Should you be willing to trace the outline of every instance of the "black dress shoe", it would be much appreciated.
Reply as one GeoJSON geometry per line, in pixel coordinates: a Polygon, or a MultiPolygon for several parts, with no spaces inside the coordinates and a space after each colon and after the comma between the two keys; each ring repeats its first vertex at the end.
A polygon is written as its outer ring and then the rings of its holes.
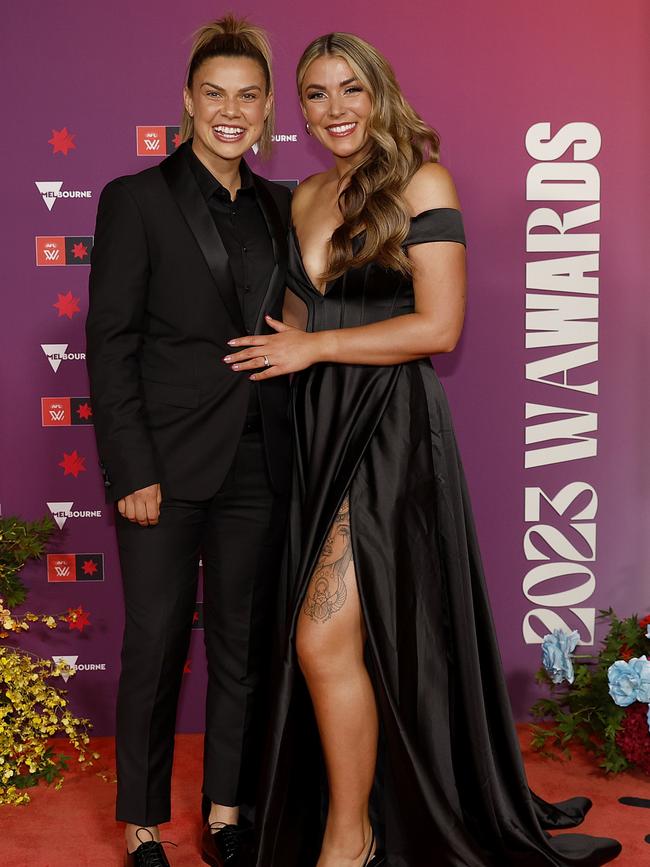
{"type": "Polygon", "coordinates": [[[251,836],[251,831],[249,827],[232,824],[212,823],[206,823],[203,830],[202,839],[202,860],[213,867],[243,867],[243,856],[251,836]]]}
{"type": "Polygon", "coordinates": [[[126,867],[170,867],[169,863],[165,854],[162,844],[152,840],[140,844],[136,850],[132,853],[127,853],[126,859],[125,863],[126,867]]]}

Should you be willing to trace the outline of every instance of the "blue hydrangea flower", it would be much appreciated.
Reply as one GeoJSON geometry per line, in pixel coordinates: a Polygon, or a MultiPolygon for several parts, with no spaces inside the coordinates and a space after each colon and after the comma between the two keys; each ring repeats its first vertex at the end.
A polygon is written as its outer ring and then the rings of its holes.
{"type": "Polygon", "coordinates": [[[542,663],[553,683],[558,684],[565,679],[571,684],[574,680],[574,670],[570,654],[575,650],[580,638],[579,633],[575,630],[570,633],[560,629],[555,629],[552,634],[545,635],[542,644],[542,663]]]}
{"type": "Polygon", "coordinates": [[[609,693],[616,704],[623,707],[629,706],[636,701],[650,703],[650,662],[645,655],[638,658],[634,658],[629,661],[619,660],[608,668],[609,693]]]}

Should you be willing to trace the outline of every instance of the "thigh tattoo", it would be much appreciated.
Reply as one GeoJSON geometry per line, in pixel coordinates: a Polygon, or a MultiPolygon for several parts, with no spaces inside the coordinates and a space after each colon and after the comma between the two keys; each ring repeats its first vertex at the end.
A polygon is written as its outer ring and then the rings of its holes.
{"type": "Polygon", "coordinates": [[[308,589],[304,609],[305,614],[314,621],[323,622],[329,620],[333,614],[341,609],[347,599],[347,590],[344,579],[352,558],[352,550],[350,534],[349,498],[347,496],[332,524],[327,538],[322,549],[308,589]]]}

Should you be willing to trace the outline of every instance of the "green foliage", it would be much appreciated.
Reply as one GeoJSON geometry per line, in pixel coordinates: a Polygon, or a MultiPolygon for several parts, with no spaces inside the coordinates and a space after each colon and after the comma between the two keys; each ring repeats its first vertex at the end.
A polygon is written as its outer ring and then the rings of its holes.
{"type": "Polygon", "coordinates": [[[49,785],[56,783],[61,777],[64,771],[68,771],[68,765],[69,757],[61,754],[55,755],[52,749],[48,748],[43,755],[41,766],[31,773],[24,773],[15,777],[13,783],[17,790],[36,787],[41,781],[49,785]]]}
{"type": "Polygon", "coordinates": [[[615,741],[625,715],[625,709],[616,705],[609,696],[608,669],[616,660],[641,656],[648,653],[648,640],[636,614],[621,621],[611,609],[599,611],[598,620],[609,623],[609,629],[596,656],[574,656],[575,683],[554,684],[543,667],[537,672],[535,680],[549,687],[551,697],[539,699],[531,709],[532,716],[544,725],[531,725],[531,747],[547,758],[571,757],[570,746],[580,745],[591,753],[605,772],[615,774],[627,769],[630,765],[615,741]]]}
{"type": "Polygon", "coordinates": [[[19,616],[12,610],[25,601],[27,590],[20,577],[20,571],[28,560],[41,557],[54,529],[54,523],[47,517],[40,521],[28,522],[15,517],[0,519],[0,805],[27,805],[31,799],[27,791],[42,782],[60,789],[68,765],[69,757],[53,751],[50,741],[54,737],[65,736],[69,745],[75,749],[82,767],[92,764],[88,753],[90,721],[75,717],[69,707],[66,692],[56,686],[54,680],[65,673],[65,665],[46,660],[18,647],[3,644],[2,639],[28,631],[36,622],[55,630],[58,621],[73,623],[72,616],[80,617],[82,609],[69,610],[67,616],[24,612],[19,616]]]}
{"type": "Polygon", "coordinates": [[[22,520],[16,517],[0,518],[0,598],[3,598],[8,608],[12,609],[24,602],[27,594],[27,590],[19,574],[27,560],[42,557],[45,547],[56,527],[50,517],[31,522],[22,520]]]}

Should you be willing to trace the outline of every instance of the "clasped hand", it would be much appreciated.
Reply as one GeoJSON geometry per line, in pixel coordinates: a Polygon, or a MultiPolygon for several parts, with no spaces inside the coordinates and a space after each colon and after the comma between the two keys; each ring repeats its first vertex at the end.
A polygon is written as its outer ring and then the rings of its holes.
{"type": "Polygon", "coordinates": [[[267,315],[265,319],[267,323],[277,333],[262,335],[254,335],[238,338],[228,341],[228,345],[239,350],[224,357],[223,361],[231,366],[237,372],[255,370],[250,379],[259,381],[300,371],[321,360],[320,353],[320,334],[307,332],[285,324],[267,315]],[[268,360],[268,366],[264,360],[265,355],[268,360]]]}

